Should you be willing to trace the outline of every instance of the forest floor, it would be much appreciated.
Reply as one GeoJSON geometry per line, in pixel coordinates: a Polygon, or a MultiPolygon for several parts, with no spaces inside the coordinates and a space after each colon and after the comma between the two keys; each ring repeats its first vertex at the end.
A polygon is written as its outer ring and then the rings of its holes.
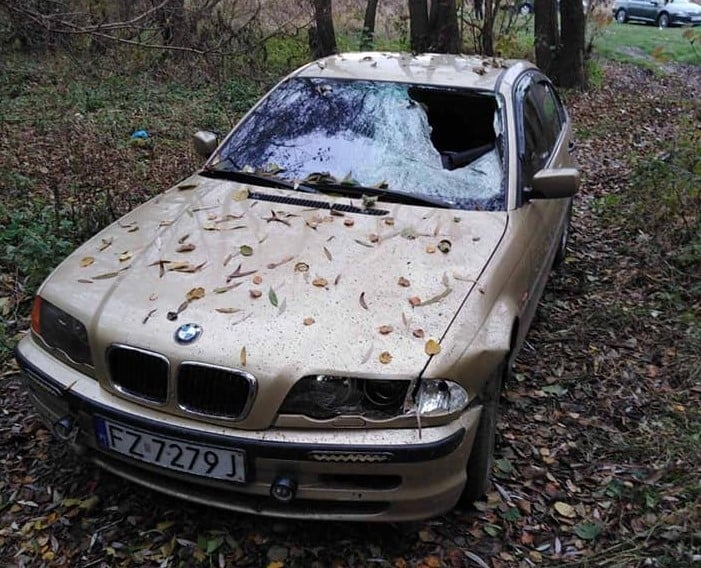
{"type": "MultiPolygon", "coordinates": [[[[694,122],[698,131],[701,113],[684,103],[701,99],[699,68],[669,68],[661,75],[632,66],[604,63],[600,85],[584,93],[566,93],[567,104],[575,125],[584,185],[575,202],[572,239],[564,267],[553,274],[511,381],[504,391],[492,490],[475,510],[457,510],[425,522],[380,525],[278,520],[225,512],[183,502],[128,483],[81,460],[50,434],[33,413],[12,361],[7,362],[0,377],[0,566],[69,566],[78,568],[118,566],[419,567],[624,566],[701,566],[701,362],[698,318],[701,308],[698,286],[668,261],[674,224],[641,223],[641,210],[634,204],[636,164],[676,144],[679,124],[694,122]]],[[[22,148],[21,132],[5,128],[3,135],[18,137],[5,148],[22,148]]],[[[100,172],[100,151],[92,162],[100,172]]],[[[103,171],[115,171],[112,162],[103,171]]]]}

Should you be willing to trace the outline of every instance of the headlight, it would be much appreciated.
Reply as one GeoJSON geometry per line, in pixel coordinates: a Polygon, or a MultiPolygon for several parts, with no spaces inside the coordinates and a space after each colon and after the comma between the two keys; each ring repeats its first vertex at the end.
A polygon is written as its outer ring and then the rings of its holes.
{"type": "Polygon", "coordinates": [[[468,402],[467,392],[458,384],[447,380],[427,379],[421,380],[416,390],[409,393],[409,388],[414,382],[406,380],[383,380],[317,375],[303,378],[295,384],[285,400],[280,410],[280,414],[298,414],[317,419],[329,419],[341,416],[360,416],[371,419],[387,419],[399,416],[419,414],[423,417],[437,417],[449,415],[464,409],[468,402]]]}
{"type": "Polygon", "coordinates": [[[73,362],[92,366],[92,360],[86,328],[81,322],[49,302],[38,296],[35,299],[32,311],[32,331],[42,339],[48,347],[58,350],[68,359],[73,362]]]}
{"type": "Polygon", "coordinates": [[[384,419],[396,416],[402,412],[402,408],[410,382],[406,380],[375,380],[323,375],[303,377],[294,386],[285,400],[280,410],[280,414],[299,414],[318,419],[328,419],[343,415],[353,415],[376,419],[384,419]]]}

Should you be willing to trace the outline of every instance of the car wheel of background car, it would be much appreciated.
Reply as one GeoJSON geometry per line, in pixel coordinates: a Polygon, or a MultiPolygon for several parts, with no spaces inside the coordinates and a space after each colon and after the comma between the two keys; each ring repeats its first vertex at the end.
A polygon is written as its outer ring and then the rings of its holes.
{"type": "Polygon", "coordinates": [[[625,10],[623,9],[619,9],[616,13],[616,20],[617,22],[622,24],[626,22],[627,20],[627,14],[625,10]]]}
{"type": "Polygon", "coordinates": [[[528,15],[532,13],[533,12],[533,8],[531,4],[527,2],[526,2],[519,4],[518,10],[519,14],[524,15],[528,15]]]}
{"type": "Polygon", "coordinates": [[[569,240],[572,207],[570,206],[567,214],[567,218],[560,237],[560,241],[553,262],[553,268],[559,267],[564,261],[566,255],[566,251],[569,240]]]}
{"type": "Polygon", "coordinates": [[[658,23],[659,28],[667,28],[669,25],[669,16],[668,14],[663,12],[658,17],[657,23],[658,23]]]}
{"type": "Polygon", "coordinates": [[[495,370],[489,378],[482,395],[483,408],[480,418],[478,429],[466,467],[467,475],[467,483],[459,501],[460,505],[467,506],[471,505],[485,494],[488,483],[492,465],[495,445],[496,427],[498,416],[499,400],[503,384],[505,380],[508,364],[504,360],[495,370]]]}

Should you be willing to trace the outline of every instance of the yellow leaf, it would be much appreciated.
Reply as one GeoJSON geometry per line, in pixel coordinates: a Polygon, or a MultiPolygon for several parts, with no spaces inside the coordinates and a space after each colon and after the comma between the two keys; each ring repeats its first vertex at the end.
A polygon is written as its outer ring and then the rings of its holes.
{"type": "Polygon", "coordinates": [[[425,345],[425,350],[426,354],[431,356],[440,353],[441,349],[440,345],[437,341],[433,339],[429,339],[425,345]]]}
{"type": "Polygon", "coordinates": [[[380,363],[385,364],[389,364],[392,360],[392,355],[388,351],[384,351],[379,355],[379,359],[380,363]]]}
{"type": "Polygon", "coordinates": [[[93,264],[95,259],[93,258],[95,257],[87,256],[83,258],[82,258],[80,262],[80,266],[83,267],[87,267],[93,264]]]}
{"type": "Polygon", "coordinates": [[[191,289],[187,294],[186,297],[188,301],[192,301],[203,298],[205,295],[205,289],[201,287],[191,289]]]}
{"type": "Polygon", "coordinates": [[[247,362],[247,357],[246,348],[245,346],[241,348],[240,354],[240,358],[241,366],[245,367],[247,362]]]}
{"type": "Polygon", "coordinates": [[[271,561],[267,566],[267,568],[282,568],[284,567],[284,563],[280,561],[271,561]]]}
{"type": "Polygon", "coordinates": [[[247,199],[249,195],[249,190],[247,189],[243,189],[236,191],[233,195],[233,200],[238,201],[243,201],[247,199]]]}

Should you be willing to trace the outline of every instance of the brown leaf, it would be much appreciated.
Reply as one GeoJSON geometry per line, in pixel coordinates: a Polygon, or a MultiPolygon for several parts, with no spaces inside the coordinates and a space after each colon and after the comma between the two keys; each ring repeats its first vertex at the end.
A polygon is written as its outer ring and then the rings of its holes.
{"type": "Polygon", "coordinates": [[[193,251],[196,249],[196,245],[192,243],[185,243],[176,248],[176,252],[180,253],[184,253],[193,251]]]}
{"type": "Polygon", "coordinates": [[[94,257],[88,256],[84,257],[80,260],[80,266],[83,267],[87,267],[93,264],[95,260],[94,257]]]}
{"type": "Polygon", "coordinates": [[[366,310],[368,310],[369,309],[365,299],[365,292],[362,292],[360,295],[359,300],[360,306],[366,310]]]}
{"type": "Polygon", "coordinates": [[[383,325],[378,328],[379,333],[383,335],[386,335],[392,333],[394,329],[393,326],[389,325],[383,325]]]}
{"type": "Polygon", "coordinates": [[[402,287],[408,287],[410,286],[410,282],[407,278],[403,277],[400,277],[398,280],[398,285],[402,287]]]}
{"type": "Polygon", "coordinates": [[[433,245],[427,245],[425,251],[430,254],[432,254],[436,252],[436,247],[433,245]]]}
{"type": "Polygon", "coordinates": [[[216,308],[215,311],[225,314],[232,314],[241,311],[240,309],[231,307],[223,307],[219,308],[216,308]]]}
{"type": "Polygon", "coordinates": [[[344,225],[347,227],[351,227],[353,226],[355,222],[353,219],[347,218],[348,219],[344,219],[344,225]]]}
{"type": "Polygon", "coordinates": [[[333,259],[331,252],[329,251],[327,247],[323,247],[323,250],[325,255],[329,261],[332,261],[333,259]]]}
{"type": "Polygon", "coordinates": [[[246,348],[245,346],[241,348],[240,355],[240,362],[241,366],[245,367],[247,362],[247,357],[246,348]]]}
{"type": "Polygon", "coordinates": [[[303,324],[306,326],[310,326],[314,324],[315,323],[315,319],[312,317],[308,317],[303,320],[303,324]]]}
{"type": "Polygon", "coordinates": [[[412,331],[412,335],[417,338],[423,338],[425,335],[424,329],[418,328],[412,331]]]}
{"type": "Polygon", "coordinates": [[[109,237],[111,238],[104,239],[106,238],[101,239],[101,244],[98,248],[99,252],[103,251],[107,248],[112,245],[113,241],[113,238],[109,237]]]}
{"type": "Polygon", "coordinates": [[[287,256],[280,261],[273,263],[269,263],[267,266],[268,269],[274,269],[293,260],[294,256],[287,256]]]}
{"type": "Polygon", "coordinates": [[[577,518],[577,513],[574,508],[570,505],[561,501],[559,501],[554,504],[554,508],[556,512],[564,517],[569,518],[577,518]]]}
{"type": "Polygon", "coordinates": [[[260,290],[256,289],[250,289],[249,292],[250,297],[254,299],[260,298],[262,296],[262,292],[260,290]]]}
{"type": "Polygon", "coordinates": [[[303,262],[299,262],[295,264],[294,270],[297,272],[308,272],[309,268],[309,265],[303,262]]]}
{"type": "Polygon", "coordinates": [[[312,282],[313,286],[322,288],[327,286],[328,282],[325,278],[318,277],[320,278],[315,278],[312,282]]]}
{"type": "Polygon", "coordinates": [[[389,364],[392,360],[392,355],[388,351],[384,351],[379,355],[379,359],[380,363],[385,364],[389,364]]]}
{"type": "Polygon", "coordinates": [[[205,289],[202,287],[197,287],[190,290],[186,295],[187,301],[192,301],[203,298],[205,295],[205,289]]]}
{"type": "Polygon", "coordinates": [[[263,281],[263,280],[262,276],[258,275],[255,275],[252,279],[253,284],[258,285],[260,285],[263,281]]]}
{"type": "Polygon", "coordinates": [[[421,304],[421,300],[420,297],[416,296],[413,296],[409,298],[409,302],[412,307],[415,307],[421,304]]]}
{"type": "Polygon", "coordinates": [[[198,186],[198,184],[194,183],[185,183],[187,184],[182,184],[177,186],[177,189],[180,191],[192,190],[198,186]]]}
{"type": "Polygon", "coordinates": [[[119,262],[125,262],[129,260],[133,257],[133,252],[129,251],[126,251],[119,255],[119,262]]]}

